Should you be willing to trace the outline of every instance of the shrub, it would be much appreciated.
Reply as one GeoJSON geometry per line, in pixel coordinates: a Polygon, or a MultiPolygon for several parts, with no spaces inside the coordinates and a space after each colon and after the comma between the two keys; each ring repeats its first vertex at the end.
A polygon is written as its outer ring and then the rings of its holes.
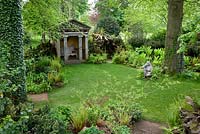
{"type": "Polygon", "coordinates": [[[93,127],[88,128],[85,130],[80,132],[79,134],[103,134],[105,132],[98,130],[100,129],[95,128],[97,127],[91,126],[93,127]]]}
{"type": "Polygon", "coordinates": [[[0,99],[0,103],[1,111],[2,112],[0,117],[0,133],[4,134],[10,134],[27,133],[28,131],[27,123],[29,119],[29,115],[30,115],[33,109],[33,105],[29,103],[20,103],[17,105],[13,105],[11,100],[8,98],[2,98],[4,99],[0,99]],[[4,103],[4,106],[1,104],[4,103]]]}
{"type": "Polygon", "coordinates": [[[126,125],[133,124],[137,121],[141,119],[142,115],[141,107],[136,103],[131,105],[127,105],[123,102],[114,101],[109,104],[109,106],[108,106],[111,111],[111,113],[114,117],[114,121],[121,125],[126,125]]]}
{"type": "Polygon", "coordinates": [[[87,62],[89,63],[98,64],[106,63],[107,58],[107,54],[103,53],[105,54],[90,54],[90,55],[87,62]]]}
{"type": "Polygon", "coordinates": [[[110,58],[118,51],[118,49],[122,48],[126,48],[125,47],[124,43],[121,37],[120,36],[116,37],[103,33],[94,33],[92,34],[93,42],[92,41],[90,45],[89,44],[89,49],[90,53],[94,53],[99,54],[106,53],[109,59],[110,58]]]}
{"type": "Polygon", "coordinates": [[[100,115],[98,108],[96,107],[90,107],[92,108],[88,108],[88,117],[87,121],[89,124],[89,126],[93,126],[94,125],[95,126],[97,122],[97,121],[100,117],[99,113],[100,115]]]}
{"type": "Polygon", "coordinates": [[[42,72],[46,73],[50,70],[49,67],[51,59],[49,57],[45,56],[44,57],[40,57],[39,59],[40,60],[36,62],[35,65],[35,72],[37,73],[41,73],[42,72]]]}
{"type": "Polygon", "coordinates": [[[52,134],[54,133],[65,134],[66,132],[66,126],[63,121],[58,120],[53,117],[52,116],[50,112],[50,108],[47,106],[46,106],[42,108],[37,111],[33,112],[33,113],[29,118],[28,125],[27,123],[30,134],[31,133],[43,134],[52,133],[52,134]]]}
{"type": "Polygon", "coordinates": [[[59,87],[63,86],[64,77],[61,73],[55,72],[52,72],[48,73],[48,80],[50,84],[50,85],[59,87]]]}
{"type": "Polygon", "coordinates": [[[66,122],[70,121],[71,111],[72,110],[68,107],[64,106],[60,106],[58,107],[54,110],[51,111],[51,114],[53,118],[66,122]]]}
{"type": "Polygon", "coordinates": [[[114,19],[116,18],[110,17],[103,17],[105,18],[101,18],[97,23],[97,28],[95,29],[103,29],[105,32],[106,33],[110,35],[117,35],[115,36],[119,35],[120,31],[120,27],[116,20],[114,19]]]}
{"type": "Polygon", "coordinates": [[[130,32],[130,38],[129,36],[128,42],[132,47],[133,48],[140,47],[144,44],[145,40],[144,35],[144,31],[143,27],[144,28],[142,23],[139,22],[132,25],[129,25],[128,28],[129,34],[130,32]]]}
{"type": "Polygon", "coordinates": [[[120,64],[126,64],[127,62],[127,58],[128,60],[129,55],[128,51],[123,50],[119,53],[116,53],[113,58],[112,61],[113,63],[120,64]]]}
{"type": "Polygon", "coordinates": [[[18,133],[22,134],[27,132],[28,128],[26,124],[28,121],[27,122],[28,118],[28,115],[27,117],[23,117],[23,115],[18,121],[14,121],[11,117],[12,116],[8,115],[4,118],[3,117],[3,121],[4,122],[0,123],[0,133],[3,134],[20,134],[18,133]]]}
{"type": "Polygon", "coordinates": [[[50,66],[53,71],[60,72],[62,66],[60,62],[60,58],[54,57],[54,58],[52,61],[51,59],[50,66]]]}
{"type": "Polygon", "coordinates": [[[180,129],[181,125],[181,120],[179,115],[179,111],[182,104],[182,101],[178,100],[179,101],[175,101],[175,103],[171,104],[169,108],[168,107],[167,120],[168,124],[171,129],[172,127],[172,130],[176,128],[177,130],[177,128],[180,129]]]}
{"type": "Polygon", "coordinates": [[[128,59],[128,63],[131,65],[129,66],[136,67],[137,63],[136,56],[139,54],[135,51],[131,51],[129,56],[128,59]]]}
{"type": "Polygon", "coordinates": [[[160,48],[164,48],[165,44],[165,42],[166,30],[160,30],[156,33],[154,33],[146,43],[149,45],[147,46],[150,46],[155,49],[160,48]]]}
{"type": "Polygon", "coordinates": [[[185,70],[185,71],[178,75],[176,76],[183,79],[185,79],[198,80],[200,80],[200,74],[196,72],[194,72],[191,70],[185,70]]]}
{"type": "Polygon", "coordinates": [[[27,92],[32,93],[41,93],[49,91],[52,89],[49,82],[48,82],[46,74],[44,73],[37,74],[33,73],[28,73],[26,80],[27,86],[27,92]]]}
{"type": "Polygon", "coordinates": [[[78,109],[80,110],[74,111],[71,113],[71,123],[73,127],[73,131],[76,133],[80,132],[84,127],[86,123],[88,115],[87,110],[83,108],[78,109]]]}
{"type": "Polygon", "coordinates": [[[199,115],[200,117],[200,105],[191,98],[188,96],[184,97],[186,98],[186,102],[182,107],[181,105],[180,115],[182,126],[184,130],[185,133],[194,133],[199,134],[200,132],[199,115]]]}
{"type": "Polygon", "coordinates": [[[128,43],[131,44],[132,48],[140,47],[145,43],[145,39],[136,37],[132,37],[128,39],[128,43]]]}
{"type": "Polygon", "coordinates": [[[128,126],[123,125],[122,126],[118,126],[115,128],[114,129],[114,133],[117,134],[131,134],[131,132],[130,128],[126,127],[128,126]]]}

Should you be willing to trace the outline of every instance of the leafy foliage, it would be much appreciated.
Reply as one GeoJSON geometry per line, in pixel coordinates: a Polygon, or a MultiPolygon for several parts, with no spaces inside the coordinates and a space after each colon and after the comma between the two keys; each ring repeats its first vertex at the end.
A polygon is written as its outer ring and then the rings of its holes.
{"type": "Polygon", "coordinates": [[[9,95],[7,94],[8,97],[12,99],[15,104],[26,101],[25,77],[25,69],[24,65],[23,48],[23,44],[22,42],[23,38],[22,25],[21,8],[20,1],[18,0],[9,0],[5,1],[0,1],[0,42],[2,47],[4,43],[7,46],[3,49],[7,49],[9,55],[7,55],[8,60],[6,65],[6,69],[13,73],[8,74],[6,79],[10,81],[9,87],[11,87],[15,84],[15,90],[11,91],[9,95]]]}
{"type": "Polygon", "coordinates": [[[162,66],[162,62],[164,57],[164,53],[163,49],[151,49],[151,47],[139,47],[141,48],[136,48],[136,50],[135,51],[127,50],[128,51],[123,50],[120,52],[115,54],[112,60],[113,60],[113,63],[120,64],[127,64],[133,67],[140,67],[144,65],[147,61],[151,61],[157,66],[162,66]]]}
{"type": "Polygon", "coordinates": [[[56,0],[48,0],[44,1],[36,0],[29,0],[23,7],[23,14],[24,24],[27,29],[31,31],[38,32],[36,33],[41,34],[44,32],[48,32],[48,29],[55,25],[61,21],[63,17],[60,14],[61,9],[60,6],[60,1],[56,0]]]}
{"type": "Polygon", "coordinates": [[[63,122],[52,117],[51,113],[50,112],[50,108],[47,106],[45,107],[41,109],[40,109],[32,114],[29,118],[28,124],[27,125],[29,129],[30,133],[39,133],[37,134],[56,133],[65,134],[66,132],[66,127],[64,123],[65,122],[63,122]]]}
{"type": "Polygon", "coordinates": [[[117,53],[118,49],[125,48],[125,46],[121,37],[120,36],[116,37],[114,37],[104,33],[103,31],[98,31],[100,32],[94,33],[93,32],[92,36],[89,41],[90,43],[88,44],[93,44],[89,46],[89,49],[90,53],[95,53],[100,54],[105,53],[107,54],[109,58],[113,56],[116,51],[117,53]]]}
{"type": "Polygon", "coordinates": [[[90,54],[90,55],[87,62],[89,63],[98,64],[106,63],[107,58],[107,54],[90,54]]]}
{"type": "Polygon", "coordinates": [[[125,126],[119,126],[117,127],[116,127],[114,131],[115,131],[116,134],[131,134],[131,131],[129,127],[125,126]]]}
{"type": "Polygon", "coordinates": [[[109,13],[109,16],[115,19],[120,27],[123,27],[124,23],[124,10],[128,7],[129,1],[127,0],[100,0],[99,2],[98,0],[95,6],[97,10],[100,15],[100,18],[103,18],[108,16],[109,13]]]}
{"type": "Polygon", "coordinates": [[[98,21],[96,29],[98,30],[99,29],[103,29],[105,33],[110,34],[108,35],[113,35],[118,36],[120,31],[120,27],[116,20],[115,19],[115,18],[110,17],[107,17],[103,18],[98,21]]]}
{"type": "Polygon", "coordinates": [[[98,130],[96,127],[93,126],[85,130],[80,132],[80,134],[103,134],[103,131],[98,130]]]}
{"type": "Polygon", "coordinates": [[[73,127],[73,131],[76,133],[80,132],[84,127],[86,123],[88,114],[86,109],[82,108],[79,108],[79,110],[72,112],[71,117],[71,122],[73,127]]]}
{"type": "Polygon", "coordinates": [[[27,76],[27,81],[26,79],[27,85],[27,92],[32,93],[41,93],[50,91],[53,88],[50,86],[50,82],[49,84],[47,76],[45,73],[34,74],[36,73],[28,73],[27,76]]]}

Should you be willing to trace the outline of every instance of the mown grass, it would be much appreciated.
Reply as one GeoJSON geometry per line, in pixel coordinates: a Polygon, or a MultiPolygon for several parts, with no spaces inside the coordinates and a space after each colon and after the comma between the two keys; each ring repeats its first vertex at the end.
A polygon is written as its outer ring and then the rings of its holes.
{"type": "MultiPolygon", "coordinates": [[[[119,96],[126,101],[127,99],[127,104],[132,103],[138,102],[142,105],[144,110],[143,117],[145,119],[159,122],[166,123],[168,110],[167,109],[179,98],[183,98],[187,95],[200,99],[200,82],[188,80],[182,80],[175,78],[164,77],[157,80],[148,80],[142,79],[137,77],[139,71],[130,67],[122,65],[108,64],[95,65],[91,64],[81,64],[77,65],[66,65],[62,70],[65,77],[65,81],[66,83],[64,87],[59,89],[55,89],[49,93],[49,106],[56,107],[60,105],[65,105],[74,107],[79,105],[84,102],[86,98],[93,97],[99,97],[108,96],[112,98],[119,96]],[[138,99],[136,101],[134,97],[138,99]],[[133,100],[132,102],[129,100],[133,100]]],[[[37,105],[42,105],[45,103],[40,103],[37,105]]]]}

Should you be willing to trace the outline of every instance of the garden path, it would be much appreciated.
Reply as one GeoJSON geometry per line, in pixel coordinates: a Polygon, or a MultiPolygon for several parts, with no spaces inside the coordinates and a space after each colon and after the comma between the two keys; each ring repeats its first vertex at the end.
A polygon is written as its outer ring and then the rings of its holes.
{"type": "Polygon", "coordinates": [[[48,101],[48,93],[44,93],[40,94],[30,94],[29,93],[28,98],[34,102],[47,101],[48,101]]]}
{"type": "Polygon", "coordinates": [[[137,122],[135,125],[135,127],[133,131],[133,134],[162,134],[164,133],[162,129],[162,127],[164,127],[163,125],[156,123],[148,121],[145,121],[144,120],[137,122]]]}

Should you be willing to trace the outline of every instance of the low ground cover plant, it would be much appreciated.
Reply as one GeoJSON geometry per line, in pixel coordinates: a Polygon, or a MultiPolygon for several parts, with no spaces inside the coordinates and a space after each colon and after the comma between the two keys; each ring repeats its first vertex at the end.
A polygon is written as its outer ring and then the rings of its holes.
{"type": "Polygon", "coordinates": [[[93,105],[87,105],[88,104],[87,102],[86,107],[84,108],[75,109],[75,111],[72,111],[72,113],[70,117],[70,123],[72,127],[71,130],[73,133],[90,134],[91,132],[100,133],[111,133],[122,134],[122,133],[126,134],[130,134],[130,129],[129,127],[135,123],[137,121],[141,119],[141,109],[140,109],[135,105],[131,106],[123,104],[123,105],[118,103],[121,101],[117,101],[111,100],[113,101],[106,102],[103,107],[103,105],[98,105],[97,103],[93,103],[93,105]]]}
{"type": "Polygon", "coordinates": [[[88,60],[87,61],[88,63],[99,64],[106,63],[107,58],[107,54],[105,53],[101,54],[97,54],[93,53],[95,54],[90,54],[88,60]]]}
{"type": "MultiPolygon", "coordinates": [[[[116,64],[124,64],[135,68],[142,69],[142,67],[147,61],[150,61],[152,63],[153,67],[152,79],[153,78],[157,79],[162,76],[163,72],[162,66],[164,59],[164,50],[163,48],[153,49],[151,47],[141,46],[143,47],[135,48],[135,50],[122,50],[115,54],[112,59],[112,62],[116,64]]],[[[200,63],[199,57],[184,56],[185,70],[181,75],[178,75],[183,78],[188,78],[197,80],[199,79],[200,63]]],[[[142,70],[141,70],[138,76],[138,77],[143,78],[143,74],[142,70]]]]}
{"type": "Polygon", "coordinates": [[[185,101],[181,99],[181,100],[176,101],[175,103],[171,105],[170,110],[168,116],[168,122],[169,128],[165,128],[164,130],[168,133],[170,134],[183,133],[196,134],[200,133],[200,127],[199,123],[200,123],[199,119],[198,119],[200,115],[199,113],[200,109],[200,105],[191,98],[192,97],[186,96],[185,99],[185,101]]]}
{"type": "Polygon", "coordinates": [[[143,46],[144,47],[137,48],[134,50],[123,50],[118,53],[115,54],[112,60],[114,62],[112,63],[121,64],[126,64],[136,68],[139,68],[144,65],[147,61],[151,61],[154,65],[159,66],[161,66],[164,58],[164,50],[160,48],[161,49],[151,49],[151,47],[147,47],[143,46]]]}
{"type": "Polygon", "coordinates": [[[26,60],[27,70],[27,80],[26,78],[27,86],[27,92],[30,93],[36,94],[39,93],[47,92],[53,89],[53,87],[62,87],[64,83],[64,78],[62,74],[61,73],[61,69],[62,65],[60,59],[55,57],[54,58],[45,56],[37,58],[33,58],[29,59],[26,60]]]}

